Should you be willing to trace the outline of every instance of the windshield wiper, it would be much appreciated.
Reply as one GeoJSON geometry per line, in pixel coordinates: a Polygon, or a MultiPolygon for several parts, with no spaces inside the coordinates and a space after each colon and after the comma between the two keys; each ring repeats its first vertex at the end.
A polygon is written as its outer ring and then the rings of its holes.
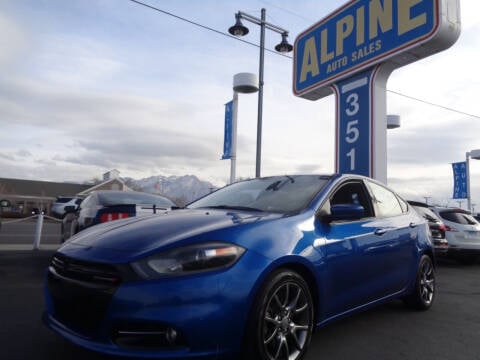
{"type": "Polygon", "coordinates": [[[230,205],[217,205],[213,206],[206,206],[207,208],[218,209],[226,209],[239,210],[252,211],[263,212],[263,210],[256,208],[244,206],[230,205]]]}

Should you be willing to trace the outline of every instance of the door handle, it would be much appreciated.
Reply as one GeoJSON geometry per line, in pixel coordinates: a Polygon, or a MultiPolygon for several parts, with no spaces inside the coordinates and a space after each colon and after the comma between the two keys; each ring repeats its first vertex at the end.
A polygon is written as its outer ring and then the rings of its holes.
{"type": "Polygon", "coordinates": [[[384,235],[387,231],[387,229],[381,228],[377,229],[376,229],[374,233],[374,234],[379,236],[384,235]]]}

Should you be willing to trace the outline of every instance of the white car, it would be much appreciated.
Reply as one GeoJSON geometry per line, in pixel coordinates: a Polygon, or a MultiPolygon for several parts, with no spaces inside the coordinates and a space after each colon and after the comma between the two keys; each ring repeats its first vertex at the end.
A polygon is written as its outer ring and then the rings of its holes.
{"type": "Polygon", "coordinates": [[[440,218],[446,226],[446,236],[449,246],[448,255],[464,263],[474,263],[480,256],[480,223],[467,211],[456,208],[451,208],[433,207],[432,209],[440,218]]]}
{"type": "Polygon", "coordinates": [[[65,216],[65,207],[68,206],[75,206],[75,208],[79,208],[78,207],[82,201],[82,198],[76,197],[59,196],[56,201],[52,204],[51,211],[51,212],[55,217],[62,218],[65,216]]]}

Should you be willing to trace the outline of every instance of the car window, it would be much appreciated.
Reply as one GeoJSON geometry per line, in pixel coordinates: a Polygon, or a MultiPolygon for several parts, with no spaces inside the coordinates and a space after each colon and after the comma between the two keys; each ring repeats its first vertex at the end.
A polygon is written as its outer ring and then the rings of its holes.
{"type": "Polygon", "coordinates": [[[188,205],[187,208],[196,208],[207,207],[214,208],[254,210],[279,213],[288,213],[297,212],[307,207],[313,199],[324,187],[330,179],[329,177],[314,175],[295,175],[291,176],[278,176],[248,180],[235,183],[218,190],[188,205]]]}
{"type": "Polygon", "coordinates": [[[397,195],[397,198],[399,202],[402,209],[403,214],[408,212],[408,205],[406,201],[405,201],[397,195]]]}
{"type": "Polygon", "coordinates": [[[377,216],[382,217],[388,217],[395,216],[403,214],[402,208],[396,195],[392,192],[386,188],[380,185],[370,181],[368,181],[369,186],[372,193],[374,203],[378,212],[377,216]]]}
{"type": "Polygon", "coordinates": [[[345,184],[341,185],[330,197],[328,202],[322,209],[322,213],[330,213],[329,206],[341,204],[354,204],[361,205],[365,210],[364,217],[373,217],[373,211],[371,203],[370,198],[362,182],[356,181],[350,181],[345,184]]]}
{"type": "Polygon", "coordinates": [[[439,212],[440,216],[444,219],[448,221],[454,222],[459,224],[470,225],[474,225],[479,223],[470,215],[460,211],[450,210],[445,210],[447,211],[443,211],[439,212]]]}

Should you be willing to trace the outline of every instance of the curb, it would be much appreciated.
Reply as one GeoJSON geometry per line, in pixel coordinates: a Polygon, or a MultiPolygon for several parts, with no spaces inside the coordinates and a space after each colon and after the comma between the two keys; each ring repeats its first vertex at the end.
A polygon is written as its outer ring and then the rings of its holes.
{"type": "Polygon", "coordinates": [[[39,249],[38,250],[34,250],[32,244],[0,244],[0,251],[40,251],[45,250],[49,251],[56,250],[62,245],[60,244],[48,244],[40,245],[39,249]]]}

